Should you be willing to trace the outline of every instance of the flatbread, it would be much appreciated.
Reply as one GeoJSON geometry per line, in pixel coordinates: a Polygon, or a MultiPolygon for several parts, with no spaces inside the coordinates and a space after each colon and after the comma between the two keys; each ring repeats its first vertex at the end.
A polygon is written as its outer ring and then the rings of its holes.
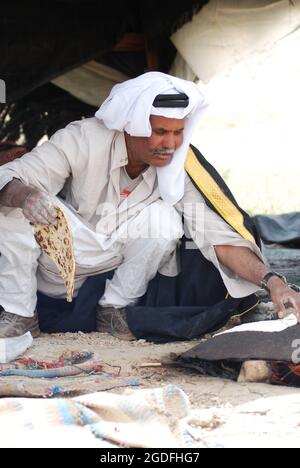
{"type": "Polygon", "coordinates": [[[66,285],[67,290],[67,294],[66,298],[68,302],[72,302],[74,290],[75,272],[75,260],[73,248],[73,240],[70,226],[63,212],[59,207],[55,206],[57,214],[57,223],[54,225],[48,225],[34,224],[34,235],[37,242],[40,247],[53,261],[56,265],[66,285]]]}

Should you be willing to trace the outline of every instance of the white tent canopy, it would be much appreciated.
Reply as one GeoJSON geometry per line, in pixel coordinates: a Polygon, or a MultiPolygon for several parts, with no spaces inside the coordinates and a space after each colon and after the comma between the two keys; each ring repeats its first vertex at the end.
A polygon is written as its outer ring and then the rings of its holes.
{"type": "Polygon", "coordinates": [[[209,160],[221,173],[235,194],[241,206],[253,213],[281,213],[300,210],[299,180],[300,160],[299,132],[300,83],[300,0],[263,1],[243,0],[239,1],[227,0],[211,0],[190,23],[187,23],[171,38],[181,55],[194,72],[205,84],[205,90],[210,103],[210,109],[198,132],[194,137],[194,142],[209,160]]]}
{"type": "MultiPolygon", "coordinates": [[[[289,43],[290,53],[298,51],[300,42],[300,0],[211,0],[194,18],[174,34],[171,39],[178,51],[178,55],[170,71],[173,75],[194,81],[199,78],[206,83],[220,74],[231,72],[234,67],[244,62],[262,61],[267,59],[279,63],[276,56],[281,54],[283,63],[287,61],[284,44],[289,43]]],[[[55,79],[53,83],[90,105],[99,106],[107,96],[114,85],[127,79],[127,76],[107,66],[92,61],[55,79]]]]}
{"type": "Polygon", "coordinates": [[[52,81],[53,83],[87,104],[99,107],[104,100],[106,99],[114,85],[128,79],[128,77],[120,72],[112,68],[94,61],[90,61],[82,66],[72,70],[60,76],[52,81]]]}
{"type": "Polygon", "coordinates": [[[276,48],[280,49],[285,41],[300,43],[300,0],[281,0],[277,1],[267,0],[212,0],[193,18],[192,22],[187,23],[172,36],[172,40],[181,55],[196,75],[205,82],[226,71],[245,60],[253,59],[260,60],[275,53],[276,48]]]}

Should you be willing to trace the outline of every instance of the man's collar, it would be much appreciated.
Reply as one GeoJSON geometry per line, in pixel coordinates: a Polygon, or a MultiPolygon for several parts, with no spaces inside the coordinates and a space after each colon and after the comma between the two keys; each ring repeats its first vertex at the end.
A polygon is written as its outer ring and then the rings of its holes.
{"type": "Polygon", "coordinates": [[[147,184],[149,187],[153,187],[154,182],[157,176],[156,168],[152,166],[149,166],[147,170],[142,173],[144,180],[147,184]]]}
{"type": "Polygon", "coordinates": [[[126,144],[124,132],[116,132],[116,133],[115,137],[113,141],[112,154],[112,158],[111,171],[118,169],[127,165],[128,163],[128,157],[126,144]]]}

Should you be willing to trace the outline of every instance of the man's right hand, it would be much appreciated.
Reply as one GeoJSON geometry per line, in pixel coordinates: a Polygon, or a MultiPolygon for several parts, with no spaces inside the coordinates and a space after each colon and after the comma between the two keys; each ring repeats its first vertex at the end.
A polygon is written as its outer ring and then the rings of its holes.
{"type": "Polygon", "coordinates": [[[27,195],[22,205],[23,214],[31,223],[36,224],[40,224],[47,225],[56,223],[56,211],[53,204],[51,197],[47,193],[37,190],[35,190],[27,195]]]}
{"type": "Polygon", "coordinates": [[[6,207],[21,208],[25,217],[33,224],[43,224],[47,225],[56,223],[56,212],[51,197],[46,192],[34,187],[26,185],[18,179],[14,179],[7,184],[0,192],[0,205],[6,206],[6,207]]]}

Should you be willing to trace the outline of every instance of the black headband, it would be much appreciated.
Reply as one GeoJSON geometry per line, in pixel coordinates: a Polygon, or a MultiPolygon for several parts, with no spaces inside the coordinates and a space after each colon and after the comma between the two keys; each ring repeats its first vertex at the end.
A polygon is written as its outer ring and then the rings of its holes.
{"type": "Polygon", "coordinates": [[[184,108],[188,107],[189,103],[189,98],[185,93],[181,93],[179,94],[169,94],[163,95],[161,94],[156,97],[153,103],[153,106],[157,108],[184,108]]]}

